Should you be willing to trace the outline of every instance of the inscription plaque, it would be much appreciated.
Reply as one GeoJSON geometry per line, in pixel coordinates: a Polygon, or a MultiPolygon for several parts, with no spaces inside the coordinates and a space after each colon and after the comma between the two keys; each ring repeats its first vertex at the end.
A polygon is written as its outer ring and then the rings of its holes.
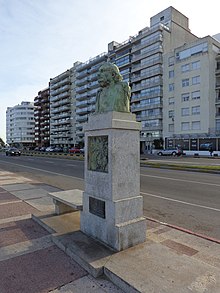
{"type": "Polygon", "coordinates": [[[101,200],[91,197],[89,197],[89,212],[97,216],[105,219],[105,202],[101,200]]]}
{"type": "Polygon", "coordinates": [[[102,172],[108,173],[108,136],[92,136],[88,137],[88,170],[102,172]]]}

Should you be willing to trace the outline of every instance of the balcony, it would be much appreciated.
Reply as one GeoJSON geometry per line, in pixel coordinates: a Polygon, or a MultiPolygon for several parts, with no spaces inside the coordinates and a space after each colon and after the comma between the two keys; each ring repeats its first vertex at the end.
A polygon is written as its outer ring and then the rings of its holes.
{"type": "Polygon", "coordinates": [[[80,102],[76,102],[76,107],[80,107],[78,108],[84,107],[88,105],[88,101],[86,100],[80,102]]]}
{"type": "Polygon", "coordinates": [[[154,103],[156,104],[151,103],[153,104],[140,105],[140,104],[137,106],[135,106],[131,105],[131,112],[133,113],[138,112],[144,110],[159,108],[162,108],[162,105],[163,107],[162,103],[154,103]]]}
{"type": "Polygon", "coordinates": [[[88,119],[88,115],[85,115],[81,116],[76,116],[76,122],[86,122],[88,119]]]}
{"type": "Polygon", "coordinates": [[[67,70],[67,71],[61,74],[54,78],[51,78],[50,81],[50,85],[54,85],[52,84],[56,83],[61,80],[64,79],[70,75],[70,70],[67,70]]]}
{"type": "Polygon", "coordinates": [[[158,57],[160,58],[149,58],[149,60],[144,62],[132,65],[131,69],[131,73],[138,71],[140,71],[140,70],[145,68],[148,67],[158,64],[162,64],[162,57],[158,57]]]}
{"type": "Polygon", "coordinates": [[[82,93],[88,90],[88,84],[85,85],[81,87],[76,88],[76,93],[79,94],[77,93],[82,93]]]}
{"type": "Polygon", "coordinates": [[[76,96],[76,101],[87,100],[88,98],[88,92],[80,94],[78,94],[76,96]]]}
{"type": "Polygon", "coordinates": [[[158,75],[162,75],[163,71],[162,73],[162,68],[156,68],[158,69],[150,70],[147,72],[143,74],[134,74],[131,78],[131,82],[136,82],[149,77],[158,75]]]}

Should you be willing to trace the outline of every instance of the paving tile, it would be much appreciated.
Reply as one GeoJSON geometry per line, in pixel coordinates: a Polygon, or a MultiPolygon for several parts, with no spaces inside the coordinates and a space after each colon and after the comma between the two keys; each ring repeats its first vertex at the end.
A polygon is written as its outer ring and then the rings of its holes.
{"type": "Polygon", "coordinates": [[[99,279],[94,279],[92,276],[88,275],[74,281],[60,288],[50,292],[53,293],[69,293],[73,292],[76,293],[124,293],[124,291],[123,291],[118,288],[112,283],[106,280],[98,278],[99,279]]]}
{"type": "Polygon", "coordinates": [[[39,198],[43,197],[48,196],[48,192],[43,189],[39,188],[40,189],[32,187],[32,189],[28,189],[16,191],[11,191],[12,194],[19,198],[23,200],[33,199],[35,198],[39,198]]]}
{"type": "Polygon", "coordinates": [[[51,228],[58,233],[67,233],[80,230],[80,211],[75,211],[77,212],[67,213],[65,214],[48,217],[44,219],[41,219],[42,222],[51,228]]]}
{"type": "Polygon", "coordinates": [[[26,200],[27,203],[40,211],[44,212],[48,211],[53,212],[55,212],[55,206],[51,197],[47,196],[44,196],[46,197],[32,199],[28,200],[26,200]]]}
{"type": "Polygon", "coordinates": [[[18,202],[16,203],[12,203],[1,205],[0,206],[0,219],[2,219],[19,216],[38,212],[38,210],[36,209],[24,202],[18,202]]]}
{"type": "Polygon", "coordinates": [[[39,183],[40,182],[36,183],[32,183],[31,185],[36,187],[37,188],[42,188],[47,191],[50,192],[57,192],[62,191],[61,189],[50,185],[43,183],[39,183]]]}
{"type": "Polygon", "coordinates": [[[51,246],[51,247],[30,253],[0,262],[0,274],[1,278],[0,287],[0,293],[46,293],[59,287],[65,284],[87,275],[86,271],[80,267],[77,263],[72,260],[63,252],[55,246],[51,246]]]}
{"type": "Polygon", "coordinates": [[[164,227],[154,231],[153,233],[158,234],[156,235],[161,234],[167,232],[171,230],[172,229],[166,226],[164,226],[164,227]]]}
{"type": "Polygon", "coordinates": [[[169,239],[166,240],[161,242],[161,244],[162,244],[176,251],[176,252],[190,256],[192,256],[196,254],[197,252],[198,254],[198,250],[196,250],[190,247],[174,241],[169,239]]]}
{"type": "Polygon", "coordinates": [[[17,197],[6,191],[2,192],[0,192],[0,204],[3,203],[11,201],[17,201],[18,199],[17,197]]]}
{"type": "Polygon", "coordinates": [[[147,222],[147,229],[150,229],[159,227],[161,225],[159,223],[148,220],[146,220],[147,222]]]}
{"type": "Polygon", "coordinates": [[[49,234],[47,231],[34,221],[31,219],[27,219],[19,221],[2,224],[0,226],[0,248],[5,246],[10,245],[21,242],[38,238],[45,236],[49,234]]]}
{"type": "Polygon", "coordinates": [[[6,186],[4,186],[4,189],[8,191],[16,191],[28,189],[33,189],[36,187],[31,184],[27,184],[19,183],[17,184],[10,184],[6,186]]]}

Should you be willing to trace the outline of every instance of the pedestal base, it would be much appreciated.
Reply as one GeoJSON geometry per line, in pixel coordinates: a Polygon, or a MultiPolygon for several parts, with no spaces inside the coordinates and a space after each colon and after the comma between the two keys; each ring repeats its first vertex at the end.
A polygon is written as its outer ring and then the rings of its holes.
{"type": "Polygon", "coordinates": [[[81,211],[81,215],[80,228],[82,232],[102,242],[117,251],[123,250],[145,241],[146,239],[146,220],[143,216],[143,197],[139,196],[113,201],[105,199],[96,198],[84,192],[83,195],[83,211],[81,211]],[[93,204],[96,204],[95,208],[93,208],[93,204]]]}

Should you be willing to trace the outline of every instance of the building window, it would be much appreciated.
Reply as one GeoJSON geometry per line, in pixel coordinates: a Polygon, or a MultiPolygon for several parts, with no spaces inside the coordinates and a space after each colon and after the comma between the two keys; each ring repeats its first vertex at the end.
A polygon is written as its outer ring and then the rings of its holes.
{"type": "Polygon", "coordinates": [[[174,132],[174,124],[169,124],[168,127],[169,132],[174,132]]]}
{"type": "Polygon", "coordinates": [[[181,116],[189,116],[189,111],[190,113],[189,108],[189,107],[185,108],[182,108],[181,111],[181,116]]]}
{"type": "Polygon", "coordinates": [[[181,66],[181,69],[182,73],[186,72],[190,70],[190,64],[185,64],[181,66]]]}
{"type": "Polygon", "coordinates": [[[192,130],[200,130],[200,121],[193,121],[192,124],[192,130]]]}
{"type": "Polygon", "coordinates": [[[172,71],[169,71],[169,78],[173,78],[174,76],[174,70],[170,70],[172,71]]]}
{"type": "Polygon", "coordinates": [[[174,83],[170,84],[169,85],[169,92],[174,91],[174,83]]]}
{"type": "Polygon", "coordinates": [[[185,87],[189,86],[189,79],[187,78],[188,79],[183,79],[182,82],[182,87],[185,87]]]}
{"type": "Polygon", "coordinates": [[[168,115],[169,118],[173,118],[174,116],[174,110],[169,110],[168,115]]]}
{"type": "Polygon", "coordinates": [[[192,77],[192,85],[199,84],[200,84],[200,76],[194,76],[196,77],[192,77]]]}
{"type": "Polygon", "coordinates": [[[169,67],[170,66],[174,65],[174,55],[173,57],[169,57],[168,62],[169,67]]]}
{"type": "Polygon", "coordinates": [[[192,107],[192,115],[196,115],[200,114],[200,106],[196,106],[192,107]]]}
{"type": "Polygon", "coordinates": [[[189,122],[182,122],[181,125],[181,129],[182,131],[186,131],[189,130],[190,125],[189,122]]]}
{"type": "Polygon", "coordinates": [[[192,70],[200,69],[200,61],[194,61],[196,62],[192,62],[192,70]]]}
{"type": "Polygon", "coordinates": [[[174,97],[170,97],[169,100],[169,105],[175,104],[174,103],[174,97]]]}
{"type": "Polygon", "coordinates": [[[190,94],[188,93],[183,93],[181,96],[181,98],[182,102],[189,101],[190,94]]]}
{"type": "Polygon", "coordinates": [[[192,99],[193,100],[200,99],[200,91],[195,91],[191,93],[192,99]]]}

